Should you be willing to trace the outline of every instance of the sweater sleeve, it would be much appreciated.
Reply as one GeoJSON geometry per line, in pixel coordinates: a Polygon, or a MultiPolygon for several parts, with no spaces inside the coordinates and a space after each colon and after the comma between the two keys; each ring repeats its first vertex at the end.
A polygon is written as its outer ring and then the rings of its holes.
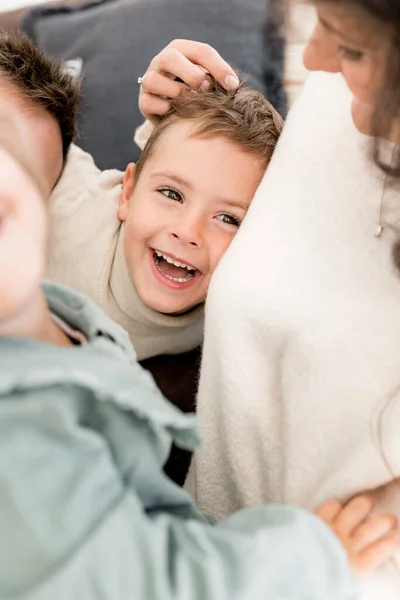
{"type": "Polygon", "coordinates": [[[123,178],[123,173],[115,169],[111,169],[102,171],[97,167],[92,156],[77,146],[73,144],[69,151],[66,164],[63,173],[50,198],[51,206],[50,205],[51,213],[59,213],[68,214],[82,208],[88,201],[98,205],[101,201],[109,202],[108,198],[111,192],[121,186],[123,178]]]}
{"type": "MultiPolygon", "coordinates": [[[[43,386],[23,393],[17,390],[11,399],[2,396],[0,429],[0,596],[25,598],[29,600],[79,599],[92,600],[313,600],[356,600],[356,589],[345,553],[338,540],[322,521],[303,510],[274,505],[245,510],[216,525],[209,524],[194,508],[188,495],[166,478],[161,469],[168,433],[165,427],[171,417],[159,407],[157,419],[133,401],[128,412],[113,403],[94,399],[87,387],[43,386]]],[[[144,383],[140,394],[151,396],[144,383]]]]}
{"type": "Polygon", "coordinates": [[[320,600],[352,600],[357,598],[356,587],[343,551],[333,535],[316,517],[293,508],[274,506],[251,509],[215,527],[196,520],[183,520],[162,512],[153,517],[147,516],[136,495],[130,493],[110,514],[63,568],[54,569],[54,575],[48,578],[40,593],[40,600],[49,600],[60,596],[60,590],[73,590],[76,597],[92,600],[124,600],[131,598],[149,600],[320,600]]]}
{"type": "MultiPolygon", "coordinates": [[[[31,422],[26,418],[19,428],[29,441],[31,450],[9,460],[13,445],[9,442],[0,444],[4,449],[0,501],[0,596],[5,588],[13,595],[34,600],[77,598],[88,600],[290,600],[356,600],[356,589],[343,548],[324,523],[310,513],[294,508],[274,505],[245,510],[214,526],[193,514],[186,518],[178,508],[191,503],[183,490],[169,491],[167,481],[162,485],[162,472],[152,474],[152,464],[144,448],[139,460],[129,469],[120,455],[124,448],[107,448],[93,431],[80,429],[74,436],[70,416],[62,403],[56,402],[46,412],[46,420],[38,410],[31,422]],[[68,418],[68,431],[62,424],[68,418]],[[140,478],[146,481],[145,487],[139,483],[140,478]],[[173,494],[177,502],[169,502],[173,494]]],[[[138,426],[136,440],[143,439],[143,428],[138,426]]]]}
{"type": "Polygon", "coordinates": [[[186,522],[160,514],[154,520],[142,519],[135,498],[131,498],[132,515],[136,513],[136,526],[124,527],[123,543],[126,543],[126,555],[132,554],[132,563],[137,564],[136,572],[132,577],[132,595],[135,588],[143,590],[139,596],[150,600],[200,599],[217,600],[261,600],[267,598],[271,600],[284,598],[288,600],[347,599],[356,598],[356,592],[343,550],[322,522],[310,514],[289,507],[273,506],[249,510],[215,527],[195,521],[186,522]],[[151,579],[151,571],[156,574],[157,585],[151,579]],[[146,561],[146,556],[153,556],[151,565],[146,561]],[[144,547],[137,547],[138,537],[144,547]]]}
{"type": "Polygon", "coordinates": [[[60,202],[60,198],[66,202],[73,201],[85,194],[86,190],[97,180],[101,172],[97,167],[91,155],[74,144],[72,144],[68,154],[66,164],[61,177],[54,190],[50,199],[52,204],[60,202]]]}

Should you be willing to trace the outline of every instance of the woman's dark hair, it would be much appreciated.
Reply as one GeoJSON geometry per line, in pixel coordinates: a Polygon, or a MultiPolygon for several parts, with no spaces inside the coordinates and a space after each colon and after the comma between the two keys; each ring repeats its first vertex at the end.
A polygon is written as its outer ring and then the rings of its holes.
{"type": "Polygon", "coordinates": [[[400,0],[312,0],[315,5],[323,4],[340,5],[344,7],[358,10],[374,20],[378,20],[383,26],[387,26],[391,40],[391,50],[388,54],[388,58],[384,75],[383,84],[379,94],[379,99],[372,118],[372,131],[374,138],[372,150],[375,163],[384,171],[396,179],[400,179],[400,146],[396,147],[390,164],[385,161],[381,139],[389,137],[394,120],[400,117],[400,0]]]}
{"type": "MultiPolygon", "coordinates": [[[[388,28],[388,32],[391,37],[391,47],[389,52],[383,79],[383,83],[372,118],[372,133],[374,137],[372,145],[372,152],[374,161],[390,178],[393,183],[398,185],[400,181],[400,145],[395,146],[391,160],[389,164],[385,158],[382,140],[389,137],[394,121],[400,118],[400,0],[311,0],[316,5],[328,3],[332,5],[340,5],[344,7],[357,10],[388,28]]],[[[400,239],[393,246],[393,257],[396,267],[400,272],[400,239]]]]}

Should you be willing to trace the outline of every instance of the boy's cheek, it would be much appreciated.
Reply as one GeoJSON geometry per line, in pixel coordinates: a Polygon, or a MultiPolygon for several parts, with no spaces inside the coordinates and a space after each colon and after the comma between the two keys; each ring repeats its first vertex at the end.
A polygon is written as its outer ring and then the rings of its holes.
{"type": "Polygon", "coordinates": [[[216,268],[228,249],[234,238],[237,232],[227,235],[226,233],[220,240],[218,244],[216,241],[210,241],[208,245],[214,248],[213,255],[210,262],[210,275],[212,275],[216,268]]]}

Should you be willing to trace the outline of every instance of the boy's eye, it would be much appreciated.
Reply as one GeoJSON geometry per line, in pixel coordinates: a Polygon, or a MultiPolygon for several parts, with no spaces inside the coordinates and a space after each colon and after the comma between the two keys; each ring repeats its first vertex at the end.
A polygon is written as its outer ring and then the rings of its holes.
{"type": "Polygon", "coordinates": [[[343,59],[348,60],[355,62],[356,62],[362,59],[364,55],[363,52],[355,50],[350,49],[343,46],[338,46],[338,50],[341,55],[343,59]]]}
{"type": "Polygon", "coordinates": [[[159,190],[163,195],[170,199],[178,202],[182,202],[182,197],[180,193],[175,190],[168,188],[163,188],[159,190]]]}
{"type": "Polygon", "coordinates": [[[226,224],[238,227],[240,226],[240,222],[237,218],[232,215],[226,214],[219,214],[217,218],[222,222],[226,224]]]}

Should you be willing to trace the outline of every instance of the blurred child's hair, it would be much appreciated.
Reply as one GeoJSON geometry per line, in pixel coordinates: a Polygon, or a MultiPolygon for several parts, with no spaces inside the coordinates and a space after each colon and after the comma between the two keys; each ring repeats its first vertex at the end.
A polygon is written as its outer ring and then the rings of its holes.
{"type": "Polygon", "coordinates": [[[0,31],[0,83],[5,82],[11,86],[21,98],[31,105],[42,108],[55,118],[61,130],[64,159],[76,134],[77,111],[79,91],[78,83],[64,69],[62,63],[46,55],[25,35],[13,35],[0,31]]]}
{"type": "Polygon", "coordinates": [[[205,91],[189,91],[182,96],[171,101],[171,108],[155,127],[136,165],[135,177],[137,181],[146,162],[153,152],[159,140],[165,131],[174,124],[183,120],[189,120],[194,122],[193,137],[204,138],[224,137],[243,150],[260,158],[264,167],[268,166],[283,127],[283,119],[262,94],[255,90],[245,87],[245,80],[235,91],[227,91],[210,76],[210,88],[205,91]]]}

